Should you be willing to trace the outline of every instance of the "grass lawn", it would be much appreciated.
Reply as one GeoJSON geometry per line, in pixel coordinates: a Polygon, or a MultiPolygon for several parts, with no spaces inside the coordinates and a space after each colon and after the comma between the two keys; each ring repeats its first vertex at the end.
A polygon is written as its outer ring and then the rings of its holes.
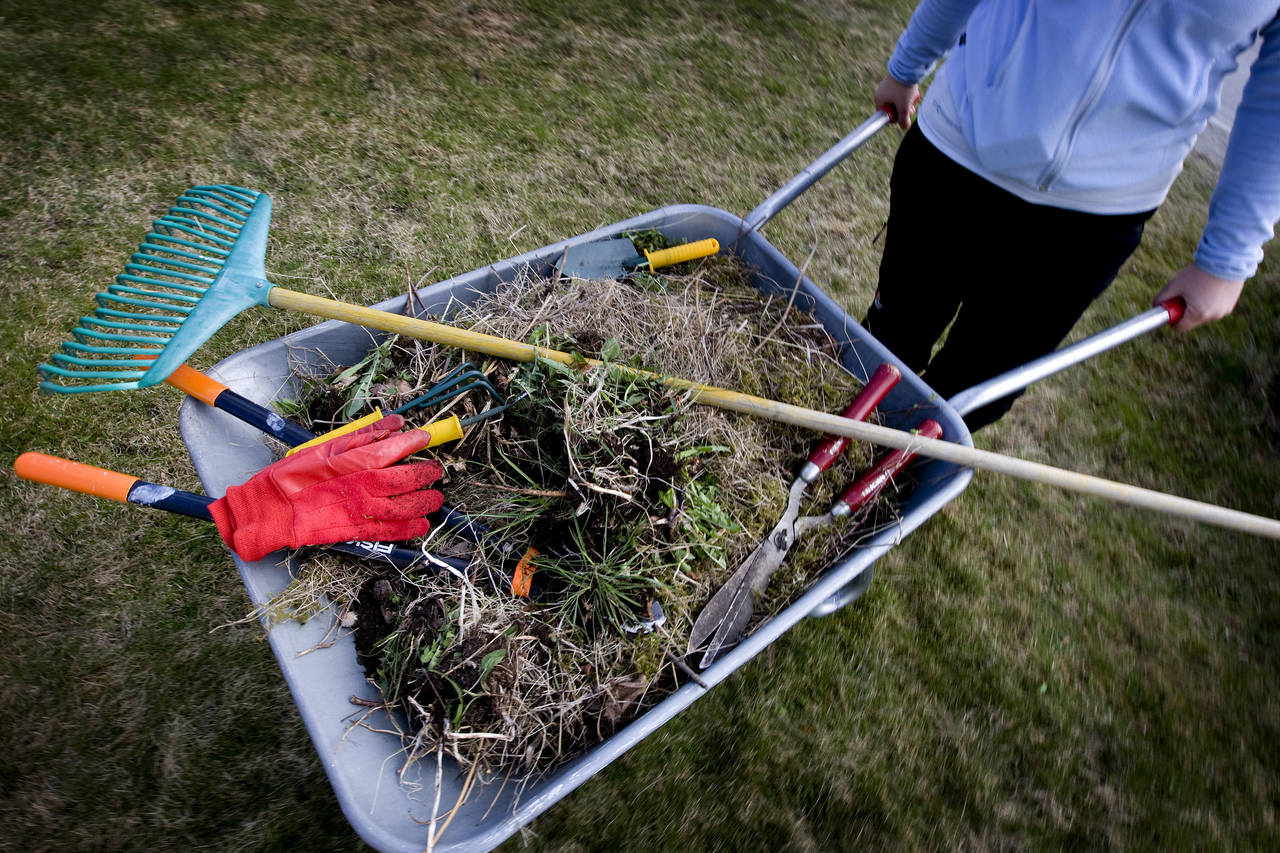
{"type": "MultiPolygon", "coordinates": [[[[40,395],[34,368],[63,341],[140,240],[146,226],[193,183],[229,182],[269,192],[275,201],[267,269],[281,285],[364,304],[667,204],[696,201],[744,214],[869,113],[870,92],[912,5],[904,0],[853,3],[355,2],[0,2],[0,512],[0,837],[20,850],[345,850],[358,849],[257,624],[242,623],[249,601],[212,526],[17,481],[9,463],[31,448],[199,491],[176,426],[180,395],[170,387],[65,397],[40,395]]],[[[1280,548],[1274,543],[979,473],[967,491],[880,562],[869,594],[842,613],[802,625],[536,821],[510,849],[1163,848],[1253,849],[1275,845],[1280,785],[1280,548]]],[[[1280,258],[1275,247],[1231,318],[1185,336],[1161,331],[1038,385],[978,446],[1273,517],[1280,516],[1280,258]]],[[[768,238],[818,282],[859,317],[872,293],[896,130],[883,133],[768,226],[768,238]]],[[[1077,330],[1080,337],[1139,312],[1195,246],[1213,179],[1212,166],[1194,156],[1135,257],[1077,330]]],[[[234,320],[191,360],[198,367],[312,322],[280,311],[254,310],[234,320]]],[[[957,274],[979,273],[999,252],[957,260],[957,274]]]]}

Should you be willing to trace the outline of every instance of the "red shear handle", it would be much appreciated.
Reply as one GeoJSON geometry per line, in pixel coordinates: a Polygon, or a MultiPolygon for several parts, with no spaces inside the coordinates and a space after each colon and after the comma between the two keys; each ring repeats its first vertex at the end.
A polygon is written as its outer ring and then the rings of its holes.
{"type": "MultiPolygon", "coordinates": [[[[888,482],[916,457],[917,453],[899,449],[886,455],[842,494],[836,506],[843,505],[841,514],[856,510],[876,497],[888,482]]],[[[942,436],[942,428],[934,419],[928,419],[920,424],[915,433],[928,438],[935,439],[942,436]]]]}
{"type": "MultiPolygon", "coordinates": [[[[860,421],[864,420],[899,381],[902,376],[898,368],[886,363],[879,366],[849,407],[843,412],[842,416],[851,420],[860,421]]],[[[849,443],[849,438],[828,435],[823,438],[815,448],[808,460],[817,469],[814,476],[826,470],[845,449],[849,443]]]]}
{"type": "Polygon", "coordinates": [[[1163,308],[1168,312],[1170,325],[1175,325],[1182,319],[1186,306],[1184,299],[1179,296],[1158,303],[1158,306],[1163,308]]]}

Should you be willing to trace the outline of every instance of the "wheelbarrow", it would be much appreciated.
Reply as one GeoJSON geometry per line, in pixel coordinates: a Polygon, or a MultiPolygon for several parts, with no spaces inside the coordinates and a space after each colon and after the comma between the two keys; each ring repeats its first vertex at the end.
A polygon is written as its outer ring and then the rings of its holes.
{"type": "MultiPolygon", "coordinates": [[[[418,313],[446,315],[451,304],[466,304],[523,274],[549,275],[570,247],[655,228],[675,243],[713,238],[756,271],[753,284],[763,292],[787,295],[795,285],[795,304],[809,311],[841,346],[841,363],[863,381],[878,364],[889,362],[902,369],[903,378],[880,406],[887,426],[908,430],[927,417],[940,423],[945,440],[972,448],[972,441],[959,412],[931,390],[760,234],[763,225],[890,121],[886,114],[875,114],[744,217],[708,206],[685,204],[665,207],[426,286],[417,293],[418,313]]],[[[375,716],[353,727],[351,697],[377,701],[376,690],[367,683],[349,635],[330,644],[328,619],[274,625],[267,637],[347,819],[365,842],[382,851],[419,851],[425,848],[433,800],[453,805],[465,784],[459,769],[447,757],[438,779],[434,764],[423,762],[402,769],[394,721],[375,716]]],[[[878,532],[830,564],[810,589],[700,674],[701,682],[688,682],[610,737],[550,773],[520,786],[507,783],[496,796],[483,789],[459,807],[433,848],[440,851],[483,851],[495,847],[690,705],[801,620],[829,612],[852,601],[864,588],[872,563],[963,491],[973,471],[942,460],[922,461],[916,485],[899,503],[897,524],[878,532]]],[[[364,328],[330,320],[235,354],[214,367],[210,373],[240,393],[261,403],[297,394],[294,368],[356,361],[381,339],[364,328]]],[[[259,431],[218,411],[188,399],[180,416],[181,432],[206,492],[217,496],[273,460],[272,450],[259,431]]],[[[263,603],[288,585],[292,566],[263,561],[250,563],[234,558],[253,603],[263,603]]],[[[405,313],[406,299],[398,296],[374,307],[405,313]]]]}

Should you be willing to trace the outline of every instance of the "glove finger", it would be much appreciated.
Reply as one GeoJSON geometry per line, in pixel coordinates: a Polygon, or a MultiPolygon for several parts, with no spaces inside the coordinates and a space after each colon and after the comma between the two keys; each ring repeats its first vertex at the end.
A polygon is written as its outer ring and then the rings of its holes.
{"type": "Polygon", "coordinates": [[[288,471],[324,472],[325,461],[347,452],[368,445],[386,434],[365,428],[300,450],[276,463],[279,469],[288,471]]]}
{"type": "Polygon", "coordinates": [[[278,461],[255,476],[266,476],[283,495],[290,495],[333,479],[352,470],[351,466],[338,461],[346,458],[346,454],[368,445],[387,433],[357,431],[305,449],[278,461]]]}
{"type": "Polygon", "coordinates": [[[296,452],[289,458],[294,459],[305,456],[311,459],[323,458],[327,459],[380,440],[388,434],[398,431],[405,423],[402,415],[394,414],[386,416],[375,422],[357,430],[296,452]]]}
{"type": "Polygon", "coordinates": [[[379,522],[420,518],[439,510],[443,502],[443,494],[435,490],[420,490],[388,497],[370,497],[361,502],[361,511],[372,521],[379,522]]]}
{"type": "Polygon", "coordinates": [[[399,414],[392,414],[386,416],[375,422],[355,431],[355,433],[384,431],[389,433],[398,431],[403,427],[405,422],[403,416],[399,414]]]}
{"type": "MultiPolygon", "coordinates": [[[[347,457],[349,453],[379,442],[394,434],[404,421],[401,415],[390,415],[359,430],[304,449],[278,462],[273,475],[280,487],[288,493],[364,468],[382,466],[367,463],[359,456],[347,457]]],[[[375,454],[374,460],[381,458],[375,454]]]]}
{"type": "Polygon", "coordinates": [[[330,521],[321,526],[308,525],[295,531],[295,538],[291,546],[318,545],[351,540],[378,541],[398,541],[417,538],[427,535],[431,527],[430,520],[420,516],[404,519],[365,518],[358,515],[346,521],[330,521]]]}
{"type": "Polygon", "coordinates": [[[383,468],[427,446],[431,437],[425,430],[412,430],[405,432],[384,434],[375,440],[371,440],[363,445],[344,452],[328,460],[328,464],[337,476],[366,470],[383,468]]]}
{"type": "Polygon", "coordinates": [[[382,469],[361,472],[342,478],[343,485],[350,484],[365,494],[372,496],[388,496],[415,491],[438,481],[443,474],[442,466],[434,460],[429,461],[401,464],[382,469]]]}

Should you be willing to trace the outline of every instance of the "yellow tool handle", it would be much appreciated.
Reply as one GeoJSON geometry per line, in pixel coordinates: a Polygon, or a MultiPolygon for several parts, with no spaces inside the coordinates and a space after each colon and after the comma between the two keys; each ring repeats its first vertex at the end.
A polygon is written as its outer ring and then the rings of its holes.
{"type": "Polygon", "coordinates": [[[417,429],[429,431],[431,436],[430,441],[427,447],[433,447],[451,441],[462,438],[463,432],[460,420],[455,414],[419,427],[417,429]]]}
{"type": "Polygon", "coordinates": [[[719,243],[714,237],[652,252],[645,249],[644,254],[648,260],[650,269],[654,270],[663,267],[716,254],[719,250],[719,243]]]}
{"type": "MultiPolygon", "coordinates": [[[[285,455],[289,456],[302,449],[320,444],[332,439],[356,431],[383,418],[380,407],[376,407],[374,412],[318,436],[310,440],[289,449],[285,455]]],[[[459,419],[455,414],[416,428],[430,432],[430,440],[427,447],[432,447],[461,438],[464,433],[459,419]]]]}
{"type": "MultiPolygon", "coordinates": [[[[977,469],[990,471],[1157,511],[1280,540],[1280,521],[1169,495],[1163,493],[922,436],[717,387],[614,364],[609,367],[628,377],[658,381],[669,387],[685,390],[695,402],[783,423],[899,449],[977,469]]],[[[269,294],[270,305],[387,331],[511,360],[530,361],[540,357],[568,365],[581,364],[582,360],[562,352],[437,323],[348,304],[276,287],[269,294]]],[[[601,362],[588,359],[585,363],[595,366],[601,362]]]]}

